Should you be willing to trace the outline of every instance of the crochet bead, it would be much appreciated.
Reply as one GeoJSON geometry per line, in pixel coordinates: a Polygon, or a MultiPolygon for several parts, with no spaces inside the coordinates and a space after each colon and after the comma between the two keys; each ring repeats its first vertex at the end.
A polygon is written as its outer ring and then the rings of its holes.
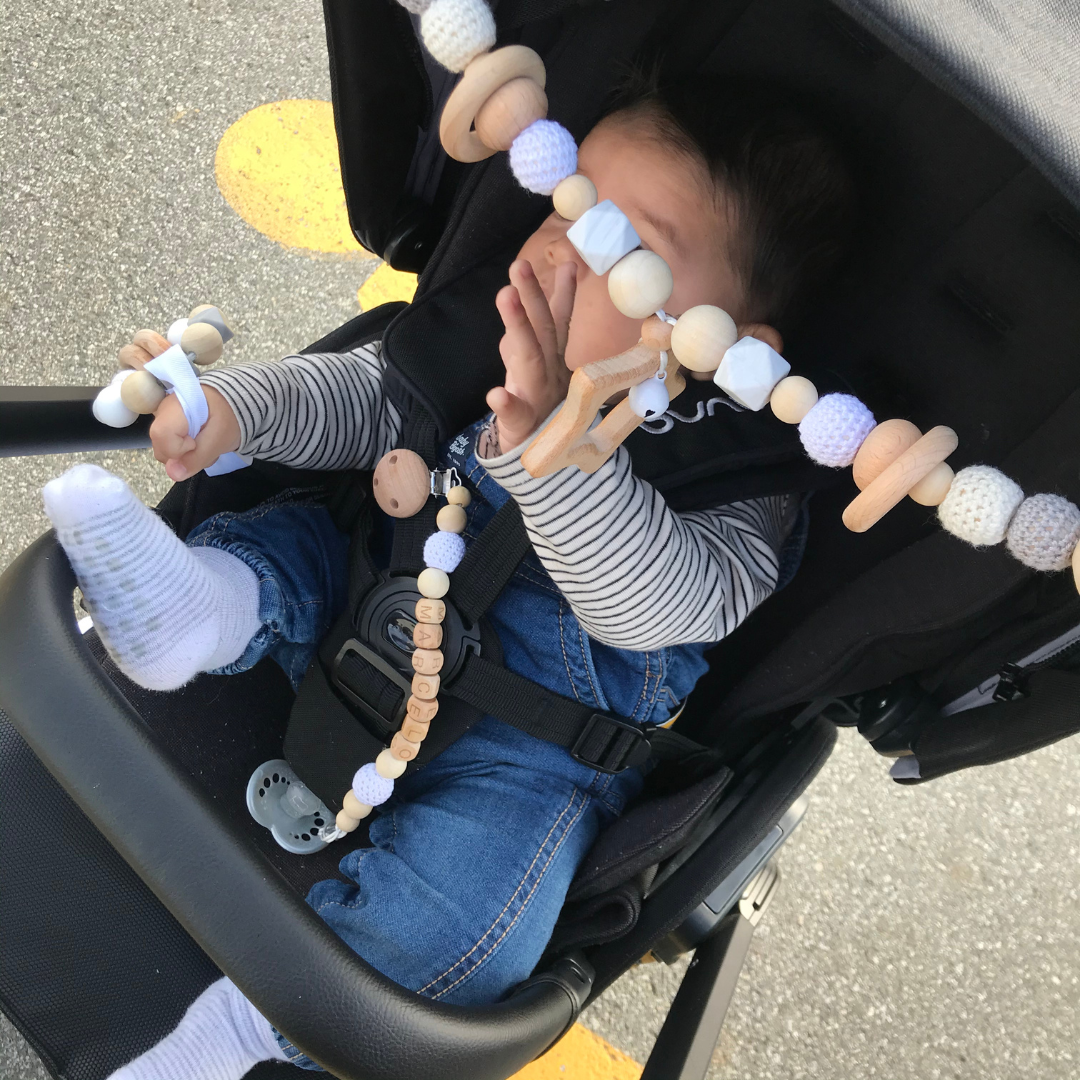
{"type": "Polygon", "coordinates": [[[183,333],[187,328],[189,324],[189,319],[184,318],[176,320],[171,324],[166,332],[165,336],[170,345],[179,345],[183,333]]]}
{"type": "Polygon", "coordinates": [[[379,776],[392,781],[398,778],[405,772],[407,763],[394,756],[390,750],[386,747],[377,756],[374,767],[379,776]]]}
{"type": "Polygon", "coordinates": [[[386,802],[392,795],[394,787],[393,780],[381,776],[376,770],[375,763],[367,763],[358,770],[354,776],[352,784],[352,791],[359,802],[374,807],[386,802]]]}
{"type": "Polygon", "coordinates": [[[425,505],[431,489],[431,475],[423,459],[411,450],[394,450],[384,455],[377,464],[372,479],[374,495],[380,508],[391,517],[404,518],[413,516],[425,505]]]}
{"type": "Polygon", "coordinates": [[[433,0],[398,0],[398,3],[406,10],[415,15],[422,15],[430,6],[433,0]]]}
{"type": "Polygon", "coordinates": [[[448,504],[439,510],[436,517],[437,527],[442,531],[454,533],[462,533],[467,525],[467,516],[463,507],[453,504],[448,504]]]}
{"type": "Polygon", "coordinates": [[[443,636],[443,627],[439,624],[429,624],[418,622],[414,625],[413,636],[413,641],[416,647],[430,649],[435,649],[441,647],[443,636]]]}
{"type": "Polygon", "coordinates": [[[667,409],[670,402],[670,397],[663,380],[653,377],[631,388],[629,392],[629,403],[631,408],[636,415],[644,419],[650,419],[662,415],[667,409]]]}
{"type": "Polygon", "coordinates": [[[484,0],[434,0],[421,16],[420,29],[424,45],[435,60],[453,72],[462,72],[473,58],[491,49],[496,41],[496,26],[490,9],[484,0]]]}
{"type": "Polygon", "coordinates": [[[850,465],[862,443],[875,425],[873,415],[865,405],[852,395],[836,393],[822,397],[799,424],[800,439],[808,456],[817,463],[836,468],[850,465]]]}
{"type": "Polygon", "coordinates": [[[412,695],[419,699],[426,700],[433,700],[437,698],[440,685],[440,676],[436,674],[426,675],[418,672],[413,675],[411,686],[412,695]]]}
{"type": "Polygon", "coordinates": [[[1013,515],[1024,498],[1023,491],[1016,483],[999,471],[989,466],[969,466],[956,474],[948,493],[938,509],[939,520],[946,531],[975,546],[993,545],[1003,541],[1013,515]]]}
{"type": "Polygon", "coordinates": [[[471,502],[471,495],[467,487],[460,485],[456,485],[449,490],[446,496],[449,504],[465,507],[469,506],[471,502]]]}
{"type": "Polygon", "coordinates": [[[673,287],[672,272],[663,258],[655,252],[641,249],[625,255],[610,271],[608,277],[608,292],[613,304],[622,314],[635,319],[643,319],[663,306],[670,297],[673,287]]]}
{"type": "Polygon", "coordinates": [[[430,721],[424,720],[420,720],[411,716],[407,716],[402,723],[400,731],[405,738],[415,742],[421,742],[425,739],[430,728],[430,721]]]}
{"type": "Polygon", "coordinates": [[[128,427],[135,422],[139,415],[122,402],[120,391],[120,382],[115,381],[100,391],[94,401],[92,408],[93,414],[98,421],[111,427],[118,428],[128,427]]]}
{"type": "Polygon", "coordinates": [[[442,669],[444,662],[443,653],[439,650],[431,650],[416,648],[411,655],[411,660],[414,671],[429,675],[438,673],[442,669]]]}
{"type": "Polygon", "coordinates": [[[441,623],[445,617],[445,604],[441,599],[424,597],[417,601],[414,609],[416,618],[419,622],[428,623],[441,623]]]}
{"type": "Polygon", "coordinates": [[[389,750],[398,761],[407,762],[415,759],[420,749],[420,744],[404,737],[400,731],[393,736],[389,750]]]}
{"type": "Polygon", "coordinates": [[[589,178],[580,173],[564,178],[556,187],[552,196],[555,211],[566,220],[576,221],[588,210],[597,204],[598,196],[595,186],[589,178]]]}
{"type": "Polygon", "coordinates": [[[922,480],[908,492],[908,496],[917,503],[924,506],[937,506],[943,501],[947,494],[954,478],[954,470],[945,462],[941,462],[922,480]]]}
{"type": "Polygon", "coordinates": [[[420,722],[429,722],[438,712],[439,704],[438,700],[429,700],[421,699],[411,695],[407,703],[407,717],[420,722]]]}
{"type": "Polygon", "coordinates": [[[770,396],[769,404],[775,416],[784,423],[799,424],[818,401],[818,394],[815,386],[810,380],[800,376],[787,376],[778,383],[770,396]]]}
{"type": "Polygon", "coordinates": [[[640,246],[640,239],[626,215],[610,200],[604,200],[581,215],[567,231],[567,238],[590,269],[599,276],[606,274],[620,259],[640,246]]]}
{"type": "Polygon", "coordinates": [[[519,77],[508,82],[493,93],[477,112],[474,123],[476,133],[486,146],[501,151],[509,150],[515,138],[528,126],[547,115],[547,99],[543,88],[531,78],[519,77]]]}
{"type": "Polygon", "coordinates": [[[451,532],[437,531],[429,536],[425,542],[424,549],[424,560],[427,566],[451,573],[457,568],[465,554],[465,541],[460,535],[451,532]]]}
{"type": "Polygon", "coordinates": [[[350,833],[356,829],[361,822],[348,814],[343,810],[336,815],[335,822],[337,828],[343,832],[350,833]]]}
{"type": "Polygon", "coordinates": [[[443,570],[433,567],[429,567],[418,575],[417,584],[418,590],[423,596],[433,599],[442,598],[449,590],[449,578],[443,570]]]}
{"type": "Polygon", "coordinates": [[[760,411],[767,403],[774,387],[790,370],[790,365],[767,343],[751,336],[746,336],[727,349],[712,381],[737,403],[753,411],[760,411]]]}
{"type": "Polygon", "coordinates": [[[534,122],[515,138],[509,152],[511,169],[518,182],[529,191],[543,195],[551,195],[559,182],[575,173],[577,168],[577,146],[573,137],[564,127],[553,121],[542,119],[534,122]]]}
{"type": "Polygon", "coordinates": [[[343,810],[352,817],[358,821],[367,817],[372,812],[372,806],[361,802],[357,798],[351,789],[345,795],[342,801],[343,810]]]}
{"type": "Polygon", "coordinates": [[[718,369],[727,350],[736,343],[738,333],[734,320],[722,309],[713,305],[698,305],[687,310],[679,317],[672,331],[671,344],[676,357],[682,366],[694,371],[713,372],[718,369]]]}
{"type": "Polygon", "coordinates": [[[1006,546],[1010,553],[1026,566],[1042,571],[1059,571],[1069,566],[1072,555],[1080,539],[1080,509],[1063,497],[1052,494],[1037,494],[1024,500],[1014,515],[1007,531],[1006,546]]]}
{"type": "Polygon", "coordinates": [[[923,435],[913,423],[903,419],[891,419],[878,424],[866,438],[856,454],[852,468],[854,483],[862,491],[882,472],[905,451],[917,442],[923,435]]]}

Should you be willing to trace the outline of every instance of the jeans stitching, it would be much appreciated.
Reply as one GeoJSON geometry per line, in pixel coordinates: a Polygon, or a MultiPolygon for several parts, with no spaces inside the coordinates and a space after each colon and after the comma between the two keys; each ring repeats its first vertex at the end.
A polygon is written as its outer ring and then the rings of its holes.
{"type": "Polygon", "coordinates": [[[576,700],[580,703],[581,699],[570,666],[565,642],[563,618],[563,608],[560,602],[558,614],[559,634],[560,648],[562,653],[570,687],[576,700]]]}
{"type": "Polygon", "coordinates": [[[529,902],[539,887],[548,868],[566,839],[588,805],[589,798],[583,794],[583,801],[575,816],[568,824],[552,850],[537,878],[517,913],[500,936],[480,959],[466,972],[448,986],[431,997],[435,1001],[476,972],[487,958],[491,955],[510,932],[528,908],[529,902]]]}
{"type": "Polygon", "coordinates": [[[545,847],[562,820],[572,807],[579,792],[575,787],[566,806],[560,813],[539,847],[537,852],[518,885],[500,913],[473,947],[456,961],[452,966],[421,988],[417,993],[423,993],[440,981],[448,976],[470,956],[481,947],[485,939],[490,935],[506,912],[511,906],[543,853],[545,847]]]}
{"type": "MultiPolygon", "coordinates": [[[[589,663],[585,662],[584,664],[587,678],[594,702],[598,703],[603,700],[593,681],[589,663]]],[[[579,642],[584,663],[586,657],[586,643],[584,634],[580,622],[577,623],[579,642]]]]}
{"type": "Polygon", "coordinates": [[[637,703],[631,713],[632,718],[637,719],[639,709],[644,702],[650,676],[650,652],[644,652],[645,664],[645,669],[644,680],[640,694],[637,703]]]}

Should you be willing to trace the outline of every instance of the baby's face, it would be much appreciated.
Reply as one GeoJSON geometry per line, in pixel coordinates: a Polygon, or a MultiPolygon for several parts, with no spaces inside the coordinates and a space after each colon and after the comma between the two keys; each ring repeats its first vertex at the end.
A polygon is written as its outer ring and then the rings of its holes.
{"type": "MultiPolygon", "coordinates": [[[[714,304],[729,312],[738,321],[743,300],[741,287],[726,256],[728,221],[716,200],[702,165],[665,147],[650,138],[646,120],[615,118],[600,123],[580,145],[578,170],[595,184],[600,202],[608,198],[626,214],[645,247],[660,254],[673,272],[674,290],[664,309],[675,317],[696,304],[714,304]]],[[[565,235],[572,224],[553,213],[527,241],[518,256],[531,262],[544,294],[551,300],[556,266],[572,259],[577,265],[577,287],[565,357],[569,370],[626,351],[639,341],[641,321],[620,314],[609,297],[606,277],[593,274],[565,235]]]]}

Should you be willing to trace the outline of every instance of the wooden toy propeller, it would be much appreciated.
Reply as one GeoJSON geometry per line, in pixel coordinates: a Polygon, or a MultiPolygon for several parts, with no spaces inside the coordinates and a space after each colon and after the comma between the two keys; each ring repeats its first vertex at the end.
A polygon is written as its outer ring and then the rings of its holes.
{"type": "MultiPolygon", "coordinates": [[[[549,425],[523,454],[521,463],[532,476],[541,477],[574,464],[585,473],[594,473],[644,420],[634,411],[628,398],[620,401],[597,426],[592,426],[601,407],[614,394],[631,388],[654,376],[660,369],[661,359],[658,344],[662,339],[649,332],[659,320],[653,315],[642,328],[645,340],[622,354],[585,365],[574,372],[564,404],[549,425]]],[[[670,351],[665,386],[671,399],[685,389],[685,378],[670,351]]],[[[670,343],[670,326],[666,340],[670,343]]]]}

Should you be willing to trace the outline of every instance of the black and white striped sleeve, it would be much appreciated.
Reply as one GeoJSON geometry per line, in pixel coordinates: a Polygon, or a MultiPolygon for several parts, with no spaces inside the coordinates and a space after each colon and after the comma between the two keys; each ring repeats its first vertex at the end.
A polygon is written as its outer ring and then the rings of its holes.
{"type": "Polygon", "coordinates": [[[658,491],[632,474],[629,453],[622,447],[593,475],[572,467],[538,479],[529,476],[519,461],[527,443],[504,455],[480,463],[518,502],[534,549],[589,635],[608,645],[635,650],[651,650],[678,644],[721,640],[773,591],[778,577],[778,553],[783,539],[786,498],[781,496],[751,500],[705,511],[678,514],[670,510],[658,491]]]}
{"type": "Polygon", "coordinates": [[[340,354],[293,355],[278,362],[258,362],[210,371],[202,375],[200,381],[220,391],[235,411],[241,430],[240,453],[301,468],[327,470],[370,468],[401,439],[402,420],[399,412],[383,393],[382,375],[385,367],[379,342],[340,354]]]}

